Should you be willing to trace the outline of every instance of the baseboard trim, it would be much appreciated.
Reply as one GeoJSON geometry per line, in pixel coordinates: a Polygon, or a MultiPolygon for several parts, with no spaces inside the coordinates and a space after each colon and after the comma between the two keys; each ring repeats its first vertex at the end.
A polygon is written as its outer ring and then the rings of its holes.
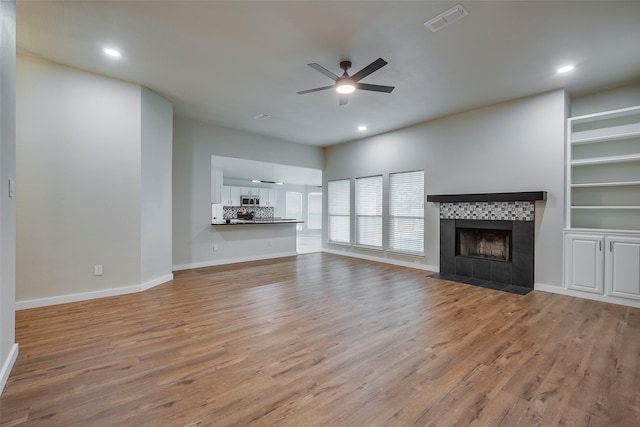
{"type": "Polygon", "coordinates": [[[70,294],[22,301],[16,301],[15,306],[15,310],[21,310],[40,307],[94,299],[128,294],[133,293],[142,292],[169,281],[173,279],[173,274],[169,274],[144,283],[143,284],[117,288],[113,288],[95,291],[70,294]]]}
{"type": "Polygon", "coordinates": [[[355,258],[384,263],[417,269],[434,272],[439,272],[439,266],[434,266],[391,259],[372,256],[351,252],[323,248],[322,252],[343,256],[351,257],[355,258]]]}
{"type": "Polygon", "coordinates": [[[224,259],[222,260],[215,260],[195,263],[178,265],[173,266],[173,271],[177,271],[184,270],[207,267],[231,264],[254,261],[295,256],[299,254],[294,251],[292,252],[286,252],[262,255],[246,257],[224,259]]]}
{"type": "Polygon", "coordinates": [[[11,371],[17,359],[19,351],[18,344],[14,343],[9,352],[7,357],[2,365],[2,369],[0,372],[0,395],[1,395],[8,379],[11,371]]]}
{"type": "Polygon", "coordinates": [[[173,280],[173,273],[151,280],[140,285],[140,291],[145,291],[154,287],[160,285],[169,281],[173,280]]]}
{"type": "Polygon", "coordinates": [[[601,302],[610,303],[626,306],[637,308],[640,308],[640,301],[616,297],[615,296],[605,295],[583,292],[567,289],[563,287],[544,284],[536,283],[534,286],[534,290],[564,295],[579,298],[592,300],[601,302]]]}

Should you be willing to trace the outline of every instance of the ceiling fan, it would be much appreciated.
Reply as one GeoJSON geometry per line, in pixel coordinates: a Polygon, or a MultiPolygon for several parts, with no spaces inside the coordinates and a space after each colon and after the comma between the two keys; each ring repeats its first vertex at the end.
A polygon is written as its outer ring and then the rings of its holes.
{"type": "Polygon", "coordinates": [[[311,67],[335,81],[334,85],[327,86],[296,92],[300,95],[334,88],[340,94],[339,101],[340,106],[344,105],[348,103],[348,94],[354,92],[356,89],[388,93],[393,92],[394,86],[387,86],[363,83],[359,83],[360,80],[366,77],[389,63],[384,60],[379,58],[351,76],[346,72],[352,65],[351,61],[345,60],[340,62],[340,68],[344,70],[343,76],[338,76],[320,65],[316,63],[307,64],[311,67]]]}

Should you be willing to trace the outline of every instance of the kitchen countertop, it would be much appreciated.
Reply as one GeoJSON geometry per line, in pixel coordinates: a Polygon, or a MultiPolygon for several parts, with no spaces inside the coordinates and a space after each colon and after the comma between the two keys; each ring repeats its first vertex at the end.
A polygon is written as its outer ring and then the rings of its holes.
{"type": "Polygon", "coordinates": [[[305,223],[301,220],[282,218],[257,218],[252,220],[238,219],[231,219],[229,223],[222,221],[212,222],[212,225],[237,225],[258,224],[256,225],[265,224],[272,224],[305,223]]]}

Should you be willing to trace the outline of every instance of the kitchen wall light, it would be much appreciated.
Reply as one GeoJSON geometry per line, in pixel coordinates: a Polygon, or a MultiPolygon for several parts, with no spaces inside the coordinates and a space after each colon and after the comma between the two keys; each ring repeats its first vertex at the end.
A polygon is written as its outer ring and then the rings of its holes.
{"type": "Polygon", "coordinates": [[[281,182],[277,182],[265,180],[258,180],[252,179],[251,182],[254,183],[263,183],[279,185],[283,185],[283,183],[281,182]]]}

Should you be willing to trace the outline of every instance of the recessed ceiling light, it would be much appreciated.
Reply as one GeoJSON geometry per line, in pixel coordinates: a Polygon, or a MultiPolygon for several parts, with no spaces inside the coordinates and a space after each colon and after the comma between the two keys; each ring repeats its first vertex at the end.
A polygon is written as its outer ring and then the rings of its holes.
{"type": "Polygon", "coordinates": [[[367,130],[367,126],[365,125],[359,125],[357,129],[362,132],[367,130]]]}
{"type": "Polygon", "coordinates": [[[563,66],[557,69],[557,73],[561,74],[571,72],[569,71],[573,71],[575,67],[572,65],[565,65],[567,66],[563,66]]]}
{"type": "Polygon", "coordinates": [[[107,48],[103,49],[103,51],[106,55],[114,57],[121,57],[121,53],[118,51],[114,49],[110,48],[107,48]]]}

